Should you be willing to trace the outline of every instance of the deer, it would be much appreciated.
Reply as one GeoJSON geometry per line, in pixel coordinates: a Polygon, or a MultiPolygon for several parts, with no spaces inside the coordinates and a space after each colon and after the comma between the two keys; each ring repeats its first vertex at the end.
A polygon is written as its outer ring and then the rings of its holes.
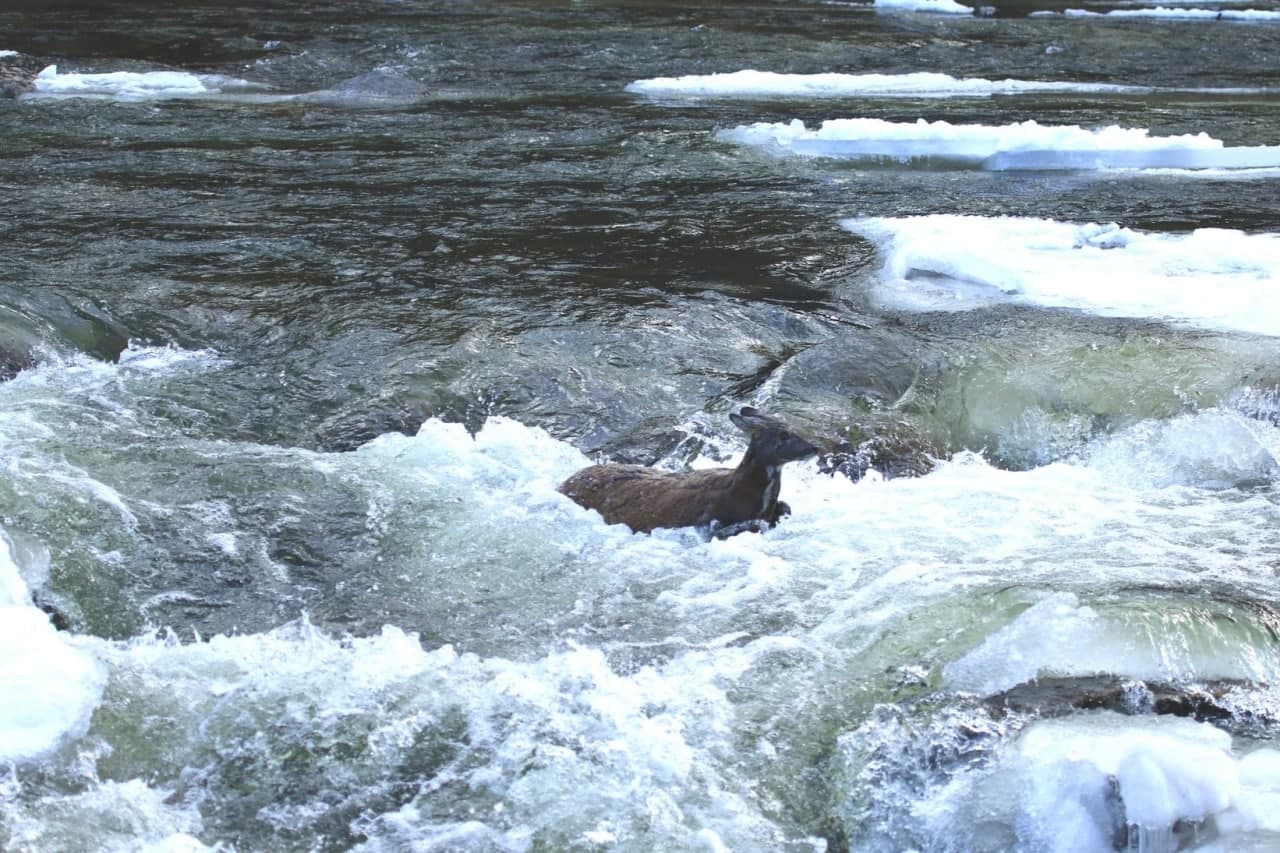
{"type": "Polygon", "coordinates": [[[650,533],[657,528],[701,527],[718,539],[748,531],[761,532],[775,526],[781,518],[790,514],[790,507],[779,499],[781,466],[819,454],[816,446],[790,431],[782,421],[765,416],[752,407],[745,407],[729,416],[732,423],[750,435],[749,448],[736,468],[719,468],[685,472],[664,471],[640,465],[597,464],[578,471],[561,484],[557,490],[584,508],[598,511],[608,524],[624,524],[637,533],[650,533]]]}

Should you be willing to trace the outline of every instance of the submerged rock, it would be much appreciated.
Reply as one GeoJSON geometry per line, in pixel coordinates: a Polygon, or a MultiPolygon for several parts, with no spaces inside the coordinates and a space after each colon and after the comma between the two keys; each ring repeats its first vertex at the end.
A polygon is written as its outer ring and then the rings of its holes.
{"type": "Polygon", "coordinates": [[[1216,488],[1272,482],[1278,474],[1274,461],[1240,416],[1280,424],[1280,376],[1273,367],[1279,352],[1275,341],[1062,312],[1051,326],[1043,324],[1043,312],[1020,306],[997,306],[980,312],[934,313],[884,319],[856,313],[856,322],[805,348],[769,374],[767,385],[774,406],[815,431],[835,425],[848,444],[832,467],[859,476],[871,467],[891,477],[931,470],[930,458],[945,459],[960,451],[978,451],[996,467],[1022,471],[1056,462],[1111,454],[1130,472],[1159,484],[1180,483],[1216,488]]]}
{"type": "Polygon", "coordinates": [[[803,350],[779,369],[776,378],[776,400],[792,419],[814,433],[830,432],[832,424],[838,424],[838,436],[819,463],[825,473],[841,473],[856,482],[873,469],[885,477],[921,476],[933,470],[936,460],[947,456],[944,435],[917,412],[916,401],[922,393],[931,398],[942,366],[940,355],[927,345],[917,341],[903,325],[870,321],[803,350]]]}
{"type": "Polygon", "coordinates": [[[100,313],[90,306],[73,305],[61,296],[37,289],[25,290],[0,286],[0,381],[11,379],[21,371],[33,366],[49,351],[67,354],[81,352],[105,361],[115,361],[128,344],[129,336],[127,330],[111,318],[100,313]]]}
{"type": "Polygon", "coordinates": [[[348,79],[330,88],[302,95],[298,99],[304,102],[345,106],[407,106],[416,103],[428,93],[426,86],[404,75],[388,71],[378,70],[348,79]]]}
{"type": "Polygon", "coordinates": [[[33,604],[49,617],[50,624],[58,631],[71,631],[74,625],[74,621],[61,601],[55,601],[42,591],[36,590],[32,592],[33,604]]]}

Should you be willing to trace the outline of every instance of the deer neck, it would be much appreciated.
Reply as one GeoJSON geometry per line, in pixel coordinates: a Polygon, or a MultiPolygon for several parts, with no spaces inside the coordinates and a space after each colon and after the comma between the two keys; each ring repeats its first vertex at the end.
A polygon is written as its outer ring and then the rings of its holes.
{"type": "Polygon", "coordinates": [[[733,482],[734,490],[740,494],[744,492],[760,496],[760,503],[758,508],[759,518],[768,516],[777,501],[780,489],[780,477],[781,465],[766,465],[758,459],[754,448],[749,448],[743,459],[735,471],[733,482]]]}

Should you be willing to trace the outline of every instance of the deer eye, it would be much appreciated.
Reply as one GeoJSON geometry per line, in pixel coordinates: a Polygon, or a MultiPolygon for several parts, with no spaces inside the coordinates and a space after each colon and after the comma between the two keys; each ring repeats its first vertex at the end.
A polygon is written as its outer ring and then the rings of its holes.
{"type": "Polygon", "coordinates": [[[783,431],[779,433],[779,439],[784,442],[790,440],[792,436],[788,431],[783,431]]]}

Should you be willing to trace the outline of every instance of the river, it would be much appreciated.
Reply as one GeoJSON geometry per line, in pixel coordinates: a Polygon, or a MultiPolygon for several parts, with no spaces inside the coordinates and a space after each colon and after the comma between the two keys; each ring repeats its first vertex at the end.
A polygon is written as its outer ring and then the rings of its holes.
{"type": "Polygon", "coordinates": [[[181,4],[13,0],[0,9],[0,49],[39,57],[43,70],[0,106],[4,252],[0,252],[0,847],[17,851],[1175,851],[1268,851],[1280,848],[1280,108],[1280,5],[1266,3],[1014,2],[974,10],[948,1],[715,3],[204,0],[181,4]],[[578,468],[603,459],[678,468],[734,464],[746,446],[727,416],[747,404],[781,418],[824,449],[821,458],[786,466],[781,493],[793,512],[771,531],[711,540],[692,528],[635,535],[568,501],[555,487],[578,468]]]}

